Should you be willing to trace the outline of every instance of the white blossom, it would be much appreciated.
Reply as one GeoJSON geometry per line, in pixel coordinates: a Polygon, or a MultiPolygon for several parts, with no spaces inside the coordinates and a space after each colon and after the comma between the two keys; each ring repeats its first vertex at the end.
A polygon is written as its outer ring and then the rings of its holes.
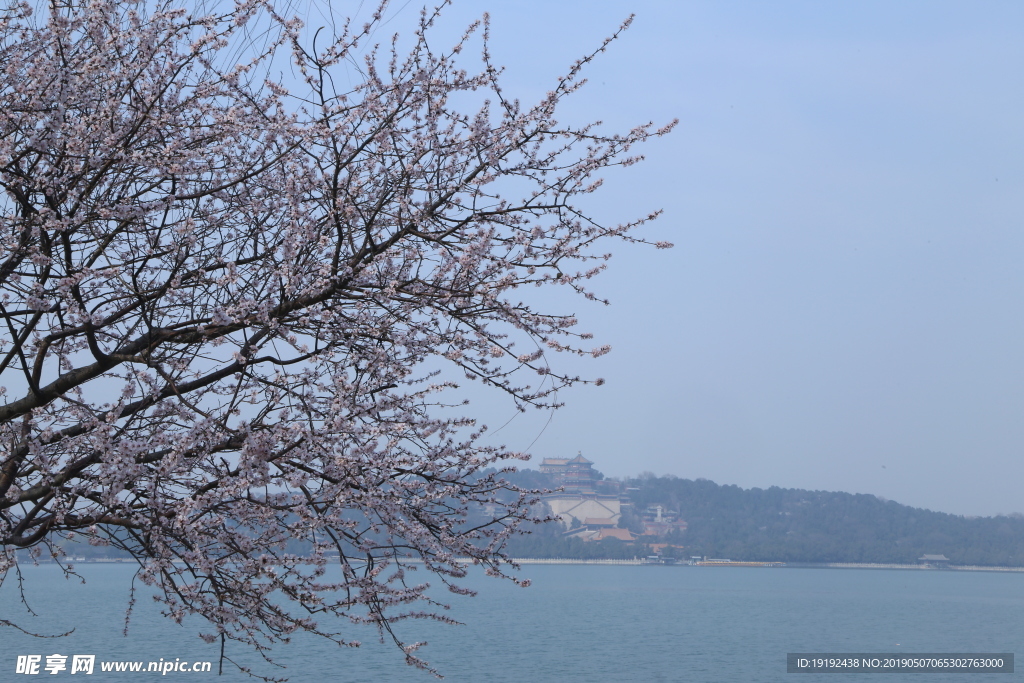
{"type": "Polygon", "coordinates": [[[434,15],[424,13],[408,54],[374,48],[382,7],[365,27],[345,27],[328,41],[264,0],[240,0],[211,14],[193,13],[168,0],[67,0],[33,14],[28,4],[9,4],[0,13],[0,348],[0,578],[17,565],[17,548],[56,553],[56,539],[75,532],[128,551],[139,560],[141,583],[155,588],[169,618],[202,617],[204,641],[229,640],[266,651],[299,630],[358,645],[330,616],[395,637],[408,663],[426,665],[391,627],[407,617],[451,620],[405,568],[412,559],[457,593],[468,562],[508,578],[507,540],[529,519],[536,495],[505,482],[495,464],[528,456],[480,441],[486,427],[459,411],[464,400],[452,378],[469,377],[508,395],[518,407],[558,408],[558,390],[583,380],[558,370],[558,354],[602,356],[610,347],[582,348],[576,317],[522,303],[515,293],[521,286],[567,287],[585,300],[608,255],[595,249],[613,240],[642,241],[636,231],[657,213],[624,225],[605,225],[572,202],[600,188],[602,169],[637,161],[630,148],[669,129],[646,124],[620,136],[557,122],[555,108],[581,85],[586,55],[535,105],[518,104],[503,92],[486,44],[487,18],[445,51],[426,38],[434,15]],[[296,81],[282,82],[277,59],[290,59],[296,81]],[[462,54],[483,54],[475,72],[460,61],[462,54]],[[352,64],[361,64],[364,80],[349,88],[352,64]]]}

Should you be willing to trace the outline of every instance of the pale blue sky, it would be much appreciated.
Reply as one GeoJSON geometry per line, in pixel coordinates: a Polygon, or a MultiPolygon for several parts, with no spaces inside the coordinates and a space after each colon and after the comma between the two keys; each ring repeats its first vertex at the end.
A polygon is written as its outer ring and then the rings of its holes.
{"type": "MultiPolygon", "coordinates": [[[[608,379],[604,387],[574,389],[546,428],[547,415],[520,416],[499,433],[502,441],[545,458],[582,452],[608,475],[632,475],[644,470],[749,487],[783,486],[876,494],[902,503],[966,515],[1024,512],[1024,228],[1024,6],[1017,3],[505,2],[460,2],[448,12],[444,31],[490,11],[496,60],[508,66],[506,88],[526,101],[544,92],[572,60],[597,45],[631,11],[636,23],[590,70],[590,84],[565,109],[565,120],[600,119],[620,129],[643,121],[681,119],[677,131],[645,149],[649,161],[612,176],[593,210],[612,219],[636,217],[661,206],[666,215],[648,231],[651,238],[674,241],[674,250],[622,249],[597,288],[614,306],[573,305],[583,324],[615,350],[583,371],[608,379]]],[[[497,426],[513,412],[479,402],[489,424],[497,426]]],[[[387,28],[404,29],[417,10],[410,3],[387,28]]]]}

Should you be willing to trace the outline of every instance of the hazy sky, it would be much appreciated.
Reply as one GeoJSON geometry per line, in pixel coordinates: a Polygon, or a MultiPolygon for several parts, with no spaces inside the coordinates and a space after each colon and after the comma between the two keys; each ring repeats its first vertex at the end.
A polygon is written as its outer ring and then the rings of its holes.
{"type": "MultiPolygon", "coordinates": [[[[749,487],[782,486],[876,494],[905,504],[971,516],[1024,511],[1024,222],[1024,6],[1019,3],[863,2],[476,2],[459,2],[447,15],[447,26],[461,26],[486,10],[492,14],[495,58],[507,66],[506,88],[527,101],[542,95],[571,61],[597,45],[632,10],[636,23],[590,70],[590,83],[564,110],[564,121],[604,120],[610,129],[680,118],[678,130],[644,149],[649,161],[612,175],[593,211],[609,219],[638,217],[659,206],[666,212],[647,235],[676,243],[673,251],[620,247],[608,273],[594,285],[614,305],[572,304],[583,325],[615,350],[582,370],[608,383],[564,393],[568,406],[555,414],[518,417],[495,438],[544,458],[583,453],[610,477],[652,471],[749,487]]],[[[489,425],[498,426],[514,412],[479,402],[489,425]]],[[[405,29],[416,10],[411,3],[386,28],[405,29]]]]}

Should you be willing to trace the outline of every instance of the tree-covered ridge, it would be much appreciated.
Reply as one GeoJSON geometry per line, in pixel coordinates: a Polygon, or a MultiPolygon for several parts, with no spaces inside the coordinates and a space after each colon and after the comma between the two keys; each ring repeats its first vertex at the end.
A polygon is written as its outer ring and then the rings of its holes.
{"type": "MultiPolygon", "coordinates": [[[[1024,518],[1018,515],[972,518],[914,508],[866,494],[785,489],[779,487],[743,489],[734,485],[720,485],[705,479],[690,480],[669,476],[644,476],[620,482],[625,502],[621,524],[641,533],[640,514],[649,507],[661,504],[666,512],[676,512],[688,523],[687,531],[662,537],[641,536],[634,544],[611,539],[593,543],[563,536],[565,528],[556,523],[529,525],[527,536],[512,537],[505,550],[512,556],[522,558],[625,559],[649,555],[652,543],[668,543],[661,553],[681,558],[693,555],[753,561],[810,562],[913,563],[924,554],[944,554],[955,565],[1024,566],[1024,518]]],[[[553,486],[548,475],[528,469],[506,475],[517,486],[528,489],[549,489],[553,486]]],[[[66,544],[67,555],[95,559],[122,556],[108,547],[93,547],[83,542],[66,544]]],[[[293,539],[288,550],[299,555],[307,554],[310,548],[293,539]]],[[[487,519],[483,510],[474,512],[471,521],[487,519]]]]}
{"type": "Polygon", "coordinates": [[[638,510],[657,503],[679,513],[689,527],[679,538],[692,554],[756,561],[913,563],[924,554],[944,554],[953,564],[1024,566],[1024,518],[1003,516],[984,518],[971,518],[910,507],[870,495],[782,488],[778,487],[743,489],[733,485],[720,485],[708,480],[649,476],[625,481],[631,502],[638,510]]]}

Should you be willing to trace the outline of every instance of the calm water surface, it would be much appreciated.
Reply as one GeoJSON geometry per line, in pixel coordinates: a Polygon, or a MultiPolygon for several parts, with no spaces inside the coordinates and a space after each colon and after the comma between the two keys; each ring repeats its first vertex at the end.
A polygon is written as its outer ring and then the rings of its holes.
{"type": "MultiPolygon", "coordinates": [[[[395,627],[406,642],[429,641],[421,654],[452,682],[643,681],[788,681],[792,683],[908,680],[923,683],[1024,681],[1024,574],[818,569],[712,568],[579,565],[535,565],[524,568],[534,585],[526,590],[475,574],[466,583],[482,592],[474,599],[446,594],[462,627],[408,621],[395,627]],[[1018,660],[1015,674],[786,674],[786,652],[1016,652],[1018,660]]],[[[0,616],[42,634],[77,629],[65,638],[41,640],[0,628],[0,681],[75,679],[66,671],[56,675],[18,676],[14,674],[17,654],[95,654],[99,660],[210,660],[216,663],[218,648],[197,640],[198,624],[180,627],[163,619],[142,592],[126,638],[122,635],[132,569],[129,565],[85,564],[78,567],[87,584],[65,581],[54,566],[25,568],[29,602],[39,616],[29,617],[18,603],[15,584],[8,582],[0,592],[0,616]]],[[[288,668],[278,670],[237,649],[227,652],[267,674],[288,676],[292,681],[429,681],[433,677],[405,666],[395,647],[378,644],[372,631],[352,630],[348,635],[365,643],[353,651],[305,637],[275,650],[275,658],[288,668]]],[[[195,673],[96,673],[83,680],[253,680],[226,667],[224,677],[195,673]]]]}

